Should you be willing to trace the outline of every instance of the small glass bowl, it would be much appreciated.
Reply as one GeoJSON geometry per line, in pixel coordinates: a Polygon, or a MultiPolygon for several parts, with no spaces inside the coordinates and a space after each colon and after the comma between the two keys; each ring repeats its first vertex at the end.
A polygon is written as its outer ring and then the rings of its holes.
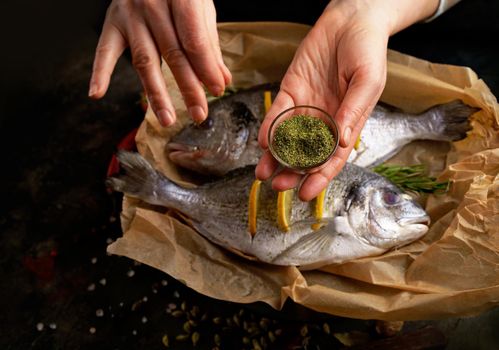
{"type": "Polygon", "coordinates": [[[306,105],[299,105],[285,110],[276,117],[270,125],[267,137],[268,137],[268,141],[269,149],[274,158],[283,166],[291,170],[296,173],[303,174],[315,172],[323,168],[328,161],[332,158],[337,148],[339,141],[339,130],[337,125],[333,118],[325,111],[317,107],[306,105]],[[289,164],[279,157],[273,146],[273,141],[274,133],[277,128],[282,122],[298,115],[306,115],[320,119],[326,123],[330,129],[334,139],[334,144],[331,152],[327,158],[321,162],[307,167],[297,167],[289,164]]]}

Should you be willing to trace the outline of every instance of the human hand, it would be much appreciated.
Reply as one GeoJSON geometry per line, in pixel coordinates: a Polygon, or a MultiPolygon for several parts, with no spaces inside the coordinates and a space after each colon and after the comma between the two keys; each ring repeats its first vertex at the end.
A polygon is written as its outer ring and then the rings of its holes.
{"type": "Polygon", "coordinates": [[[176,119],[175,110],[170,99],[160,67],[162,56],[169,66],[178,85],[190,115],[198,123],[206,118],[208,111],[207,101],[202,84],[214,95],[221,95],[231,80],[231,74],[222,59],[216,25],[216,13],[212,0],[189,1],[185,0],[113,0],[108,9],[100,38],[97,46],[92,75],[90,82],[89,96],[96,99],[103,97],[108,88],[111,76],[118,59],[126,48],[130,47],[134,66],[140,78],[150,104],[160,123],[164,126],[172,125],[176,119]]]}
{"type": "Polygon", "coordinates": [[[340,132],[339,147],[334,155],[322,169],[317,172],[304,176],[285,169],[274,177],[272,181],[273,188],[280,191],[297,187],[300,183],[299,198],[307,202],[317,196],[342,169],[365,122],[380,97],[386,81],[386,60],[388,39],[391,34],[404,27],[431,14],[436,0],[428,0],[428,6],[423,9],[402,0],[352,0],[338,0],[330,3],[322,15],[300,45],[282,81],[279,93],[268,112],[259,132],[259,144],[265,151],[256,168],[256,177],[262,180],[268,179],[277,171],[278,163],[269,152],[267,135],[270,124],[281,111],[296,105],[312,105],[326,110],[337,122],[340,132]],[[407,5],[406,10],[401,12],[400,3],[407,5]]]}

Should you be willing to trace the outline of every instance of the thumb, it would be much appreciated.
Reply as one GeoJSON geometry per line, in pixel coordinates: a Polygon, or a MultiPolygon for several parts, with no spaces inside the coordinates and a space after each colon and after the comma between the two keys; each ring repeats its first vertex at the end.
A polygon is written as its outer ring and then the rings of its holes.
{"type": "Polygon", "coordinates": [[[282,111],[291,107],[295,106],[294,100],[288,93],[281,89],[278,93],[275,99],[267,113],[262,123],[259,131],[258,140],[260,146],[264,149],[268,149],[268,132],[271,124],[282,111]]]}
{"type": "Polygon", "coordinates": [[[380,97],[386,82],[386,72],[381,75],[357,71],[353,76],[349,84],[344,98],[340,105],[336,114],[335,119],[339,126],[341,138],[339,143],[341,147],[346,148],[354,141],[352,136],[354,128],[360,123],[362,127],[380,97]]]}

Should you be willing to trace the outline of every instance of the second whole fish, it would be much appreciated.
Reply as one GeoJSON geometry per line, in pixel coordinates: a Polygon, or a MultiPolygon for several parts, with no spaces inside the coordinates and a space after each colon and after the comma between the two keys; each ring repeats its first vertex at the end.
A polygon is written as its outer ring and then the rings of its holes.
{"type": "MultiPolygon", "coordinates": [[[[265,114],[264,107],[264,92],[269,90],[274,98],[279,90],[279,84],[265,84],[246,89],[216,100],[209,104],[209,113],[207,119],[199,125],[193,123],[188,125],[172,138],[167,147],[170,159],[178,165],[204,174],[223,175],[232,170],[257,163],[262,154],[257,139],[260,126],[265,114]]],[[[446,104],[436,106],[420,114],[412,114],[381,104],[376,106],[367,120],[361,134],[359,147],[352,152],[348,161],[359,166],[366,167],[378,165],[395,154],[405,145],[416,140],[456,141],[465,138],[470,127],[469,118],[477,109],[466,105],[459,101],[453,101],[446,104]]]]}

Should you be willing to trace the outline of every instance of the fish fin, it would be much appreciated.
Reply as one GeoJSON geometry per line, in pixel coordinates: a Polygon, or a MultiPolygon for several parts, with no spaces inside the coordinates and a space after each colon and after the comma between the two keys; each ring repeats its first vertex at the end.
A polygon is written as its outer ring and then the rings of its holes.
{"type": "MultiPolygon", "coordinates": [[[[289,247],[273,259],[273,263],[280,265],[306,265],[309,269],[308,261],[317,260],[317,256],[321,255],[321,251],[327,250],[330,251],[335,249],[333,247],[338,237],[343,235],[347,236],[351,236],[353,232],[349,224],[347,217],[342,216],[338,216],[331,220],[326,220],[328,224],[320,228],[320,229],[302,237],[289,247]]],[[[325,262],[321,261],[317,264],[322,264],[325,262]]],[[[324,256],[328,256],[328,254],[324,254],[324,256]]]]}
{"type": "Polygon", "coordinates": [[[117,177],[109,177],[106,181],[106,185],[116,191],[122,192],[130,196],[141,199],[151,204],[162,205],[166,205],[163,194],[165,189],[170,186],[176,186],[164,176],[153,168],[150,163],[137,153],[120,150],[117,154],[121,171],[117,177]]]}
{"type": "Polygon", "coordinates": [[[456,141],[464,139],[466,137],[467,131],[471,130],[471,126],[469,121],[469,117],[480,109],[466,105],[461,100],[456,100],[448,103],[436,106],[425,112],[424,115],[430,118],[430,121],[432,128],[430,129],[435,131],[436,140],[449,141],[456,141]]]}
{"type": "Polygon", "coordinates": [[[279,265],[296,265],[294,266],[304,265],[313,258],[316,259],[318,252],[332,244],[334,240],[334,234],[327,229],[329,225],[300,238],[297,242],[296,242],[278,255],[273,259],[272,263],[279,265]]]}
{"type": "Polygon", "coordinates": [[[381,101],[378,101],[377,105],[376,103],[375,109],[381,112],[390,113],[404,113],[404,111],[402,109],[389,104],[381,101]]]}

